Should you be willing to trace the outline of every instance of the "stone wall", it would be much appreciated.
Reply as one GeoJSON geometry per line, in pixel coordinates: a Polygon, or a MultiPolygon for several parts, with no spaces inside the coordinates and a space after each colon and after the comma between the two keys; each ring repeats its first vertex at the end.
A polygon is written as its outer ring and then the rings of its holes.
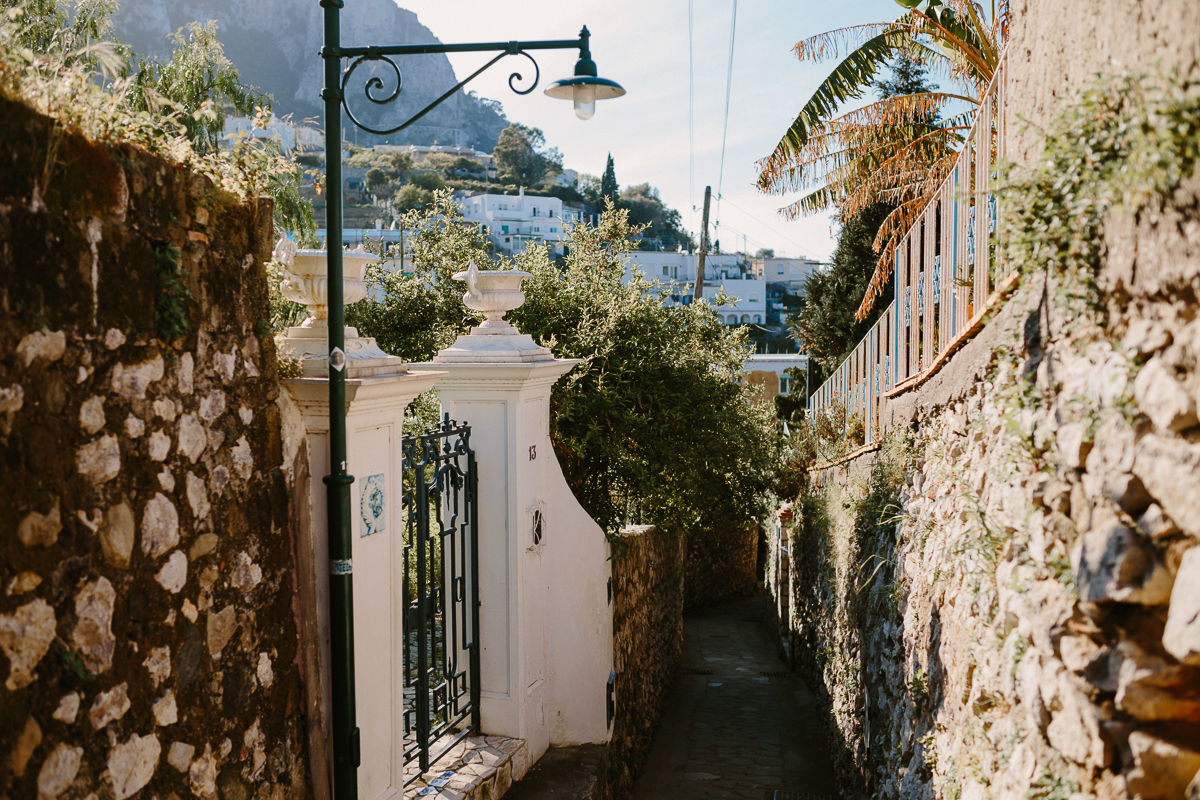
{"type": "Polygon", "coordinates": [[[1011,33],[1008,47],[1010,96],[1017,98],[1011,125],[1008,157],[1021,164],[1031,164],[1041,146],[1039,132],[1055,115],[1070,89],[1086,85],[1103,66],[1111,61],[1121,65],[1179,71],[1183,77],[1200,75],[1200,4],[1183,0],[1011,0],[1011,33]]]}
{"type": "Polygon", "coordinates": [[[625,529],[613,547],[612,592],[614,643],[614,667],[616,674],[615,714],[608,752],[609,790],[614,800],[627,799],[646,759],[670,690],[675,680],[682,649],[684,544],[679,533],[648,526],[625,529]]]}
{"type": "Polygon", "coordinates": [[[687,536],[687,552],[685,589],[686,595],[685,608],[710,606],[753,595],[758,590],[758,552],[760,532],[756,523],[739,530],[719,533],[696,532],[687,536]]]}
{"type": "MultiPolygon", "coordinates": [[[[1200,384],[1200,183],[1185,174],[1177,186],[1131,212],[1113,212],[1103,221],[1101,264],[1084,286],[1041,264],[1021,264],[1023,284],[985,329],[927,382],[883,404],[890,432],[880,451],[823,472],[797,504],[791,554],[790,606],[785,633],[797,665],[811,685],[822,686],[830,744],[846,798],[1192,798],[1200,796],[1200,435],[1196,407],[1200,384]],[[1076,313],[1085,294],[1089,312],[1076,313]]],[[[1041,149],[1039,137],[1075,87],[1084,86],[1112,58],[1134,68],[1196,75],[1200,56],[1200,8],[1194,3],[1024,2],[1014,2],[1010,95],[1014,115],[1035,124],[1014,127],[1009,155],[1030,166],[1041,149]]]]}
{"type": "Polygon", "coordinates": [[[266,334],[267,292],[263,263],[271,244],[270,202],[240,203],[204,179],[130,146],[99,146],[14,102],[0,99],[0,486],[0,652],[0,797],[304,798],[308,786],[287,521],[287,498],[282,476],[274,348],[266,334]]]}

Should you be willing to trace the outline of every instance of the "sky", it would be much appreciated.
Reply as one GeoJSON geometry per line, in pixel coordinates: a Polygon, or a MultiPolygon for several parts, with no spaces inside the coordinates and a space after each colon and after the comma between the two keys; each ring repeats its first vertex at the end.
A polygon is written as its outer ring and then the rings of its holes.
{"type": "MultiPolygon", "coordinates": [[[[542,74],[538,89],[528,96],[516,96],[506,84],[513,70],[529,78],[529,62],[522,57],[504,59],[465,87],[503,104],[508,119],[543,130],[548,145],[560,149],[567,168],[600,176],[611,151],[619,185],[648,183],[658,189],[664,202],[680,212],[686,229],[699,231],[705,185],[712,185],[711,236],[720,238],[723,251],[741,250],[774,249],[777,255],[827,260],[835,246],[836,229],[828,213],[789,222],[777,210],[796,197],[765,196],[755,189],[756,161],[769,154],[834,63],[801,64],[790,49],[797,40],[843,26],[894,19],[904,10],[892,0],[743,0],[737,7],[724,170],[721,159],[733,0],[693,0],[694,114],[694,181],[689,171],[689,48],[687,0],[503,0],[399,0],[399,5],[412,11],[443,43],[575,38],[583,24],[591,31],[591,48],[600,76],[615,80],[628,91],[625,97],[598,102],[593,119],[577,120],[569,102],[547,98],[542,92],[549,83],[572,75],[577,50],[544,51],[536,55],[542,74]]],[[[449,57],[460,80],[485,62],[485,54],[454,54],[449,57]]]]}

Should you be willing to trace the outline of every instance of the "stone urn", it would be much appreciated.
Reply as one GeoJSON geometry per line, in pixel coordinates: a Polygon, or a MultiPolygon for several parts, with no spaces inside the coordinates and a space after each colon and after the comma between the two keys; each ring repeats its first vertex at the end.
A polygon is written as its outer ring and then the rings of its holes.
{"type": "MultiPolygon", "coordinates": [[[[286,337],[279,345],[279,354],[297,358],[302,362],[302,376],[321,378],[328,376],[329,353],[328,338],[328,253],[324,250],[302,250],[284,236],[276,245],[272,257],[283,266],[284,278],[280,285],[281,292],[288,299],[306,306],[309,315],[300,326],[290,327],[286,337]]],[[[344,328],[345,350],[334,357],[345,364],[348,378],[385,374],[402,373],[406,371],[403,360],[382,351],[373,338],[359,336],[356,328],[348,326],[344,328]]],[[[343,301],[346,306],[366,298],[365,269],[369,264],[379,261],[378,256],[359,250],[343,251],[343,301]]]]}
{"type": "Polygon", "coordinates": [[[518,331],[504,319],[506,313],[523,305],[525,297],[521,289],[521,283],[525,278],[532,277],[530,273],[514,270],[495,270],[481,271],[472,260],[467,270],[454,274],[452,279],[465,282],[468,290],[463,296],[464,305],[485,315],[484,323],[471,329],[473,335],[510,335],[518,331]]]}
{"type": "Polygon", "coordinates": [[[451,347],[443,350],[432,360],[436,363],[473,363],[486,362],[507,363],[518,362],[523,363],[553,360],[553,355],[504,319],[505,313],[520,307],[526,298],[521,290],[521,283],[530,273],[514,270],[480,270],[472,260],[466,270],[454,274],[452,278],[466,283],[467,291],[463,296],[464,305],[484,315],[486,319],[478,326],[472,327],[469,334],[460,336],[451,347]]]}
{"type": "MultiPolygon", "coordinates": [[[[295,243],[285,237],[278,242],[273,253],[274,258],[284,266],[285,275],[280,287],[282,293],[289,300],[307,306],[310,315],[300,327],[326,326],[328,317],[328,254],[326,250],[302,250],[297,248],[295,243]]],[[[364,299],[366,295],[364,276],[366,267],[380,258],[361,250],[343,251],[343,280],[344,304],[348,305],[364,299]]]]}

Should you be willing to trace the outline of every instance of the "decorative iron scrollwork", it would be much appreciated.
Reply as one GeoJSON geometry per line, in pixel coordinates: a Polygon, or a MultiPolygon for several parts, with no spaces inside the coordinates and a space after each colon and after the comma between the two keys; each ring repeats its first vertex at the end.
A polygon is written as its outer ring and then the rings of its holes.
{"type": "Polygon", "coordinates": [[[404,122],[392,128],[375,128],[359,119],[350,107],[347,87],[352,76],[364,61],[381,61],[390,66],[394,74],[395,88],[384,95],[379,93],[384,91],[388,82],[376,74],[370,77],[363,88],[363,93],[373,105],[387,105],[397,101],[403,90],[403,76],[399,66],[392,58],[377,51],[372,50],[351,60],[341,78],[341,104],[352,123],[364,131],[378,135],[390,135],[405,129],[420,119],[480,74],[508,55],[520,55],[528,59],[535,69],[531,84],[526,88],[519,88],[516,82],[525,80],[520,70],[510,74],[508,81],[511,90],[518,95],[528,95],[536,89],[540,80],[540,69],[535,59],[525,50],[517,49],[501,52],[465,79],[404,122]]]}
{"type": "Polygon", "coordinates": [[[514,81],[523,80],[521,72],[515,71],[509,76],[508,83],[512,91],[519,95],[527,95],[533,92],[536,88],[540,79],[540,69],[536,61],[525,51],[519,51],[519,55],[525,56],[532,63],[535,73],[531,84],[528,88],[523,90],[516,87],[514,81]]]}

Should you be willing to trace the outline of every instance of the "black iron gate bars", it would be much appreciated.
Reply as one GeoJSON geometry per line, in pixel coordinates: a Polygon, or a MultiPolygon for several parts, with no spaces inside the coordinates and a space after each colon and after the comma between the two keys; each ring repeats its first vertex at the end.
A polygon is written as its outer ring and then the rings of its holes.
{"type": "Polygon", "coordinates": [[[470,734],[480,730],[480,643],[478,603],[477,479],[475,455],[470,445],[470,427],[445,418],[425,435],[403,438],[404,489],[402,502],[405,519],[403,595],[404,623],[404,765],[417,761],[421,770],[405,781],[406,786],[470,734]]]}

